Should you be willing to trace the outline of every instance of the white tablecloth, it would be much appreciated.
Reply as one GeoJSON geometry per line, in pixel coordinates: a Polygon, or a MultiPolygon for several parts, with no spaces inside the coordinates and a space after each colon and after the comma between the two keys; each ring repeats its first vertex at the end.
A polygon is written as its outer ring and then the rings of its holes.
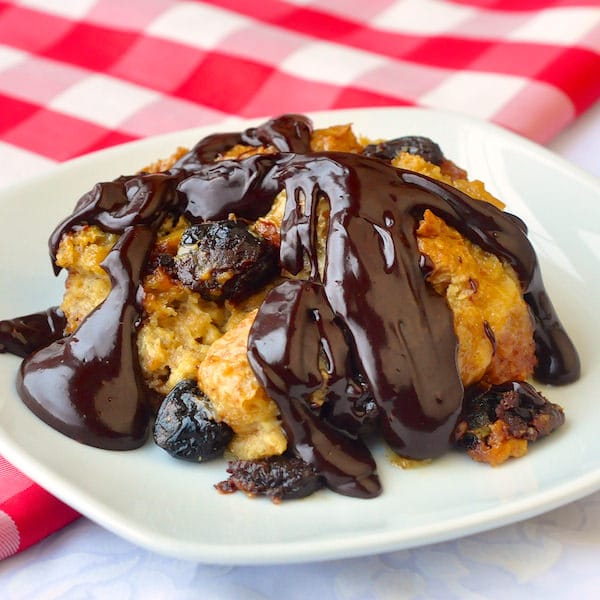
{"type": "MultiPolygon", "coordinates": [[[[600,597],[600,497],[598,493],[536,518],[477,535],[434,545],[369,557],[299,565],[259,567],[212,566],[168,558],[137,547],[83,518],[19,555],[0,562],[0,598],[19,600],[99,598],[121,599],[190,598],[230,599],[335,599],[346,600],[416,598],[449,598],[472,599],[497,598],[569,598],[588,599],[600,597]]],[[[600,177],[600,103],[549,146],[561,155],[600,177]]]]}

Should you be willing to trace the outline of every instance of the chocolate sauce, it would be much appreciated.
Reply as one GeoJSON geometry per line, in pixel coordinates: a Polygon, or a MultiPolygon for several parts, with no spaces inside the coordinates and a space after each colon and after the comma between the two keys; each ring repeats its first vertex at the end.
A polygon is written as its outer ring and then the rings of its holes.
{"type": "Polygon", "coordinates": [[[568,335],[562,326],[542,282],[541,274],[538,269],[534,274],[532,282],[524,296],[525,300],[531,308],[536,324],[534,335],[536,354],[538,361],[534,371],[534,377],[540,382],[558,385],[563,385],[576,381],[580,375],[580,363],[578,355],[568,335]]]}
{"type": "Polygon", "coordinates": [[[25,359],[22,363],[17,382],[17,389],[24,402],[35,414],[57,430],[88,445],[117,450],[124,450],[139,447],[146,441],[150,413],[144,396],[146,389],[140,369],[135,338],[136,323],[139,317],[139,307],[136,299],[146,256],[154,240],[154,232],[145,225],[128,227],[102,263],[111,280],[111,289],[105,301],[89,314],[73,334],[54,342],[25,359]]]}
{"type": "Polygon", "coordinates": [[[193,147],[191,151],[177,161],[174,166],[175,169],[195,170],[218,159],[226,152],[238,144],[255,147],[272,145],[280,153],[304,153],[309,151],[312,131],[312,125],[310,120],[302,115],[288,114],[268,121],[258,127],[247,129],[241,132],[231,132],[211,135],[201,140],[193,147]]]}
{"type": "Polygon", "coordinates": [[[54,341],[63,337],[66,324],[65,314],[57,307],[53,307],[47,310],[17,318],[0,321],[0,353],[7,352],[18,356],[24,357],[54,341]]]}
{"type": "Polygon", "coordinates": [[[192,222],[225,220],[232,213],[245,218],[254,220],[268,212],[278,191],[278,182],[271,177],[271,172],[274,167],[273,157],[269,155],[255,155],[243,161],[231,160],[224,160],[214,164],[204,165],[193,171],[178,184],[178,191],[185,200],[183,215],[192,222]]]}
{"type": "Polygon", "coordinates": [[[497,347],[497,343],[495,335],[493,330],[487,320],[484,320],[483,325],[484,332],[490,343],[492,347],[492,353],[496,355],[497,347]]]}
{"type": "MultiPolygon", "coordinates": [[[[348,154],[328,153],[292,157],[281,164],[278,176],[285,184],[288,201],[281,229],[281,265],[292,274],[300,273],[307,258],[312,280],[322,283],[324,297],[332,312],[349,333],[358,369],[363,375],[379,409],[384,438],[398,453],[415,458],[435,457],[448,449],[452,430],[461,406],[463,389],[456,367],[456,341],[451,314],[444,301],[423,279],[415,231],[420,214],[411,215],[416,202],[425,206],[429,199],[427,192],[403,184],[396,169],[378,160],[348,154]],[[317,206],[322,197],[327,197],[330,207],[325,270],[322,280],[318,272],[316,249],[317,206]]],[[[293,392],[295,399],[306,397],[311,390],[303,391],[299,385],[283,394],[266,376],[273,357],[257,355],[257,338],[266,327],[262,325],[263,313],[271,302],[271,292],[259,310],[249,341],[250,362],[259,380],[280,407],[293,392]]],[[[277,365],[300,379],[299,368],[308,352],[318,355],[319,347],[288,343],[285,358],[287,365],[277,365]]],[[[297,312],[314,310],[315,306],[305,302],[297,312]]]]}
{"type": "Polygon", "coordinates": [[[363,393],[359,383],[354,380],[349,350],[345,337],[327,300],[323,286],[318,283],[299,280],[288,280],[271,291],[262,306],[251,330],[248,346],[249,360],[259,381],[278,404],[289,447],[297,456],[315,467],[330,488],[344,494],[363,497],[374,497],[381,489],[376,472],[376,465],[364,442],[357,437],[348,435],[335,426],[341,423],[321,418],[328,412],[328,405],[334,405],[339,415],[359,420],[360,416],[353,413],[354,401],[363,393]],[[318,359],[321,350],[324,357],[327,376],[327,400],[318,413],[310,408],[306,400],[311,394],[325,386],[318,359]]]}
{"type": "Polygon", "coordinates": [[[261,306],[248,339],[248,359],[259,381],[278,404],[291,451],[316,468],[331,489],[351,496],[372,497],[381,492],[374,461],[359,434],[364,420],[363,399],[373,397],[385,440],[400,454],[414,458],[430,458],[446,451],[464,398],[456,361],[457,342],[449,306],[426,282],[432,261],[419,253],[415,231],[426,208],[476,244],[513,265],[536,320],[535,336],[539,362],[536,376],[553,384],[575,380],[580,372],[577,356],[543,289],[535,255],[521,220],[484,202],[475,201],[451,187],[413,172],[396,169],[376,158],[343,153],[293,154],[309,150],[311,127],[307,118],[289,115],[244,132],[211,136],[202,140],[167,173],[130,176],[99,184],[79,201],[73,214],[60,224],[49,239],[53,258],[64,233],[92,223],[121,236],[103,265],[111,277],[112,291],[71,336],[53,342],[24,360],[17,385],[25,403],[52,426],[86,444],[119,449],[135,447],[144,442],[149,418],[135,341],[140,308],[137,302],[144,263],[162,221],[184,214],[192,223],[225,218],[231,213],[253,220],[265,213],[280,188],[288,192],[279,250],[282,266],[296,277],[272,289],[261,306]],[[281,153],[206,165],[237,143],[256,146],[270,143],[281,153]],[[317,208],[321,201],[330,206],[325,267],[321,274],[317,258],[317,208]],[[325,390],[325,401],[319,408],[313,405],[310,394],[325,390]],[[298,277],[307,266],[308,277],[298,277]]]}
{"type": "Polygon", "coordinates": [[[99,183],[89,192],[83,195],[77,203],[73,213],[61,222],[52,233],[49,240],[50,255],[54,265],[60,241],[65,233],[84,225],[96,225],[105,231],[113,233],[123,233],[128,227],[142,224],[157,228],[168,214],[177,210],[179,203],[176,187],[182,177],[182,173],[157,173],[148,175],[123,176],[114,181],[99,183]]]}

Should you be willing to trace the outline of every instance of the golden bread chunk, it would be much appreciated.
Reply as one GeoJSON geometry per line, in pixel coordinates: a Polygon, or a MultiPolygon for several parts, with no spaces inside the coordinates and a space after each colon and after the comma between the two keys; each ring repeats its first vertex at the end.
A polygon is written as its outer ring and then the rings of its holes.
{"type": "Polygon", "coordinates": [[[165,394],[183,379],[195,379],[198,367],[212,344],[221,337],[223,328],[228,316],[227,308],[205,300],[178,282],[169,277],[160,267],[144,279],[144,312],[146,316],[138,333],[138,351],[143,373],[149,386],[160,393],[165,394]]]}
{"type": "Polygon", "coordinates": [[[361,153],[364,147],[354,134],[351,124],[345,124],[341,125],[336,125],[314,131],[311,137],[311,150],[315,152],[328,151],[339,151],[361,153]]]}
{"type": "Polygon", "coordinates": [[[106,298],[110,289],[110,279],[100,265],[118,239],[117,235],[105,232],[96,226],[87,226],[77,231],[69,233],[62,238],[57,254],[56,265],[69,271],[65,284],[66,288],[61,307],[67,318],[67,333],[74,331],[85,317],[101,302],[106,298]]]}
{"type": "Polygon", "coordinates": [[[267,395],[254,376],[247,358],[247,341],[249,331],[257,311],[253,311],[211,346],[198,369],[198,382],[200,387],[211,400],[218,420],[226,421],[236,434],[229,447],[232,453],[243,459],[254,459],[283,453],[288,445],[278,418],[279,411],[276,405],[267,395]]]}
{"type": "Polygon", "coordinates": [[[535,365],[533,327],[528,307],[523,299],[519,283],[512,267],[501,262],[495,255],[485,252],[465,238],[427,209],[416,233],[420,251],[428,256],[434,266],[428,280],[440,295],[444,295],[453,313],[454,326],[458,341],[458,365],[463,384],[467,386],[483,379],[492,384],[514,379],[524,379],[530,375],[535,365]]]}
{"type": "Polygon", "coordinates": [[[478,180],[470,180],[466,178],[466,173],[462,169],[458,169],[451,161],[444,161],[441,166],[430,163],[418,155],[410,154],[406,152],[401,152],[391,163],[396,167],[414,171],[451,185],[474,199],[486,201],[502,210],[505,206],[503,202],[494,197],[490,192],[486,190],[484,183],[478,180]]]}

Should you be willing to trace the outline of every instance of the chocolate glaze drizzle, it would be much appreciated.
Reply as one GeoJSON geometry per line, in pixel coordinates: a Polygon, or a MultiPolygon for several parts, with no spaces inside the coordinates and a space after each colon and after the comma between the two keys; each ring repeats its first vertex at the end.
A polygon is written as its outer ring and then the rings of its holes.
{"type": "Polygon", "coordinates": [[[308,463],[313,464],[330,488],[340,493],[360,497],[372,497],[381,492],[375,462],[363,441],[335,426],[350,423],[350,431],[357,430],[360,423],[360,416],[354,411],[355,401],[364,393],[356,379],[347,342],[334,312],[324,294],[323,286],[315,282],[290,279],[272,290],[260,309],[249,336],[248,355],[252,367],[259,381],[278,404],[291,451],[308,463]],[[312,410],[306,399],[323,385],[323,377],[320,371],[319,356],[321,348],[324,353],[328,378],[327,399],[319,412],[312,410]],[[334,406],[336,414],[324,417],[334,406]]]}
{"type": "MultiPolygon", "coordinates": [[[[159,226],[166,218],[184,215],[191,223],[224,218],[230,213],[253,220],[267,212],[277,191],[286,189],[287,201],[281,231],[280,257],[283,268],[296,277],[272,289],[259,309],[248,341],[248,358],[256,376],[279,407],[290,451],[316,467],[331,490],[354,496],[371,497],[381,492],[374,461],[359,435],[364,419],[364,399],[371,396],[377,405],[383,437],[400,454],[414,458],[430,458],[445,452],[462,405],[464,392],[456,366],[456,338],[448,305],[425,283],[432,261],[418,252],[415,231],[425,209],[429,209],[476,244],[510,263],[517,273],[536,322],[537,378],[549,383],[567,383],[579,377],[579,360],[545,293],[533,249],[520,219],[417,173],[396,169],[379,159],[344,153],[309,153],[311,124],[304,116],[286,115],[244,132],[210,136],[202,140],[167,173],[138,175],[99,184],[78,202],[74,212],[55,229],[48,243],[53,260],[64,233],[92,223],[121,236],[103,264],[112,281],[112,291],[71,336],[53,342],[57,328],[28,342],[27,350],[41,348],[23,361],[17,389],[27,405],[51,426],[85,443],[107,448],[123,449],[139,446],[146,438],[149,414],[137,357],[135,334],[140,317],[139,297],[143,267],[159,226]],[[278,154],[207,164],[236,144],[275,146],[278,154]],[[317,207],[323,201],[330,205],[325,265],[321,274],[317,258],[317,207]],[[310,399],[313,392],[325,390],[324,403],[317,408],[310,399]]],[[[0,344],[13,353],[2,331],[10,322],[0,322],[0,344]]]]}
{"type": "Polygon", "coordinates": [[[199,141],[190,152],[177,161],[174,166],[175,169],[182,168],[188,171],[192,171],[214,161],[234,146],[238,144],[255,147],[271,145],[281,153],[303,153],[309,150],[312,131],[312,123],[305,115],[289,114],[268,121],[257,127],[247,129],[241,132],[220,133],[208,136],[199,141]]]}
{"type": "Polygon", "coordinates": [[[128,227],[102,264],[111,278],[111,291],[103,303],[88,315],[74,334],[46,346],[23,361],[17,381],[17,388],[25,404],[36,414],[56,429],[73,438],[94,446],[118,450],[136,448],[145,442],[150,411],[144,401],[145,386],[139,370],[135,330],[138,313],[136,298],[146,256],[153,239],[153,231],[142,225],[128,227]]]}
{"type": "Polygon", "coordinates": [[[0,321],[0,353],[7,352],[24,358],[34,351],[62,337],[66,324],[65,314],[57,307],[53,307],[44,311],[12,319],[0,321]]]}

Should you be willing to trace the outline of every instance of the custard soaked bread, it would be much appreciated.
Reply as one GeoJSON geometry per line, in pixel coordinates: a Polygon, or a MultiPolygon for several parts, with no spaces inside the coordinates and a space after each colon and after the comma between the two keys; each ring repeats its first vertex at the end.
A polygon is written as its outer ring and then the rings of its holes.
{"type": "MultiPolygon", "coordinates": [[[[276,497],[300,495],[317,481],[343,494],[370,497],[380,492],[375,465],[363,438],[366,432],[379,431],[395,452],[410,459],[430,459],[448,450],[454,439],[477,459],[496,464],[525,452],[527,444],[562,424],[562,410],[524,386],[512,386],[511,397],[498,395],[498,386],[536,376],[563,383],[578,376],[575,350],[555,345],[552,332],[561,327],[554,314],[536,311],[543,289],[523,223],[507,213],[481,182],[473,181],[430,140],[414,136],[374,142],[357,137],[349,124],[314,130],[307,117],[288,115],[243,132],[208,136],[189,151],[181,149],[135,176],[96,186],[57,229],[50,240],[57,266],[69,271],[62,306],[66,319],[67,346],[92,316],[113,303],[119,264],[132,264],[126,303],[138,310],[130,332],[146,404],[156,413],[155,439],[173,455],[195,460],[208,460],[225,449],[205,451],[211,425],[222,428],[213,438],[237,458],[223,492],[239,488],[276,497]],[[485,427],[473,427],[471,397],[488,398],[495,394],[485,427]],[[521,396],[529,408],[519,426],[504,427],[504,436],[492,435],[515,412],[521,396]],[[551,353],[559,353],[566,368],[556,374],[546,367],[551,353]],[[534,431],[527,425],[542,414],[552,414],[534,431]],[[139,242],[141,259],[128,250],[139,242]],[[311,485],[295,484],[308,473],[311,485]]],[[[48,358],[32,358],[23,371],[21,391],[32,410],[45,414],[49,402],[30,381],[48,358]]],[[[93,445],[101,445],[98,432],[89,438],[50,419],[54,426],[93,445]]],[[[120,424],[115,435],[128,437],[131,447],[143,442],[142,426],[135,435],[120,424]]]]}

